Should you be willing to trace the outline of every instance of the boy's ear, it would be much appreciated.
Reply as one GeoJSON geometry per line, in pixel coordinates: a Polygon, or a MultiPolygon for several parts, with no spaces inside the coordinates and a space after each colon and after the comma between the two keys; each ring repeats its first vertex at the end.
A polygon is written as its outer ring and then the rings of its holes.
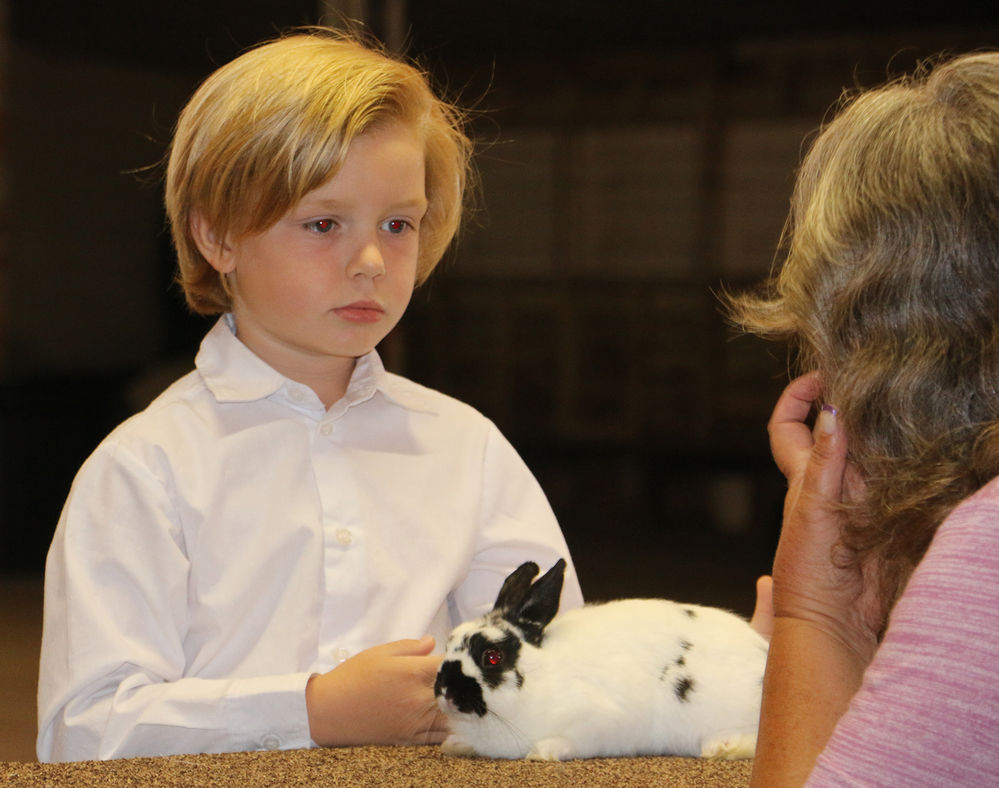
{"type": "Polygon", "coordinates": [[[232,272],[235,267],[235,259],[230,246],[218,237],[213,229],[198,211],[192,211],[189,221],[190,232],[194,241],[203,257],[220,273],[224,274],[232,272]]]}

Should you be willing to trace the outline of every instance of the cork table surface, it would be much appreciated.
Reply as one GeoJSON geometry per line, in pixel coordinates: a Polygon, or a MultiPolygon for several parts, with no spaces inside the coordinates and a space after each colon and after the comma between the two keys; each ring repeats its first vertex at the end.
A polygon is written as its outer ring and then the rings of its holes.
{"type": "Polygon", "coordinates": [[[511,786],[557,788],[672,786],[679,788],[747,786],[752,761],[728,761],[667,757],[649,757],[581,760],[558,763],[455,758],[444,755],[437,747],[370,747],[193,755],[52,764],[10,762],[0,763],[0,784],[28,787],[66,785],[76,788],[155,785],[161,788],[209,786],[237,786],[243,788],[262,786],[368,786],[380,788],[412,788],[416,786],[460,786],[467,788],[511,786]]]}

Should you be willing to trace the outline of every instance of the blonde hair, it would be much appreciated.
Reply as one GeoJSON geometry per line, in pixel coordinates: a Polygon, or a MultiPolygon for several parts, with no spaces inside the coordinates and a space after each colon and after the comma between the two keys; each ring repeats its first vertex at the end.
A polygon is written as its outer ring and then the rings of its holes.
{"type": "Polygon", "coordinates": [[[232,308],[225,281],[200,253],[190,229],[192,215],[197,214],[220,240],[266,230],[309,192],[333,176],[341,165],[354,138],[387,123],[398,122],[421,133],[425,148],[427,213],[421,224],[417,284],[427,280],[460,226],[472,144],[462,130],[463,116],[455,107],[434,95],[423,72],[350,35],[327,29],[315,28],[259,45],[217,70],[200,86],[180,114],[167,165],[165,201],[178,259],[179,279],[192,311],[212,315],[232,308]]]}
{"type": "Polygon", "coordinates": [[[786,260],[762,294],[729,298],[730,317],[750,332],[791,341],[800,371],[821,370],[825,400],[841,410],[848,437],[849,459],[866,484],[862,500],[849,503],[842,543],[856,568],[873,558],[879,571],[886,614],[927,548],[939,524],[956,504],[999,473],[999,53],[978,53],[957,58],[852,98],[818,137],[800,168],[784,239],[786,260]]]}

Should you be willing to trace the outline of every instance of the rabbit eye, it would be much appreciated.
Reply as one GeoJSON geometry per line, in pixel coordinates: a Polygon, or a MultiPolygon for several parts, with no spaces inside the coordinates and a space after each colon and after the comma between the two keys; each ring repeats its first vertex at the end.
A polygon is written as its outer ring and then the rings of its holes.
{"type": "Polygon", "coordinates": [[[502,664],[504,657],[503,652],[497,649],[486,649],[482,655],[482,662],[483,666],[497,666],[502,664]]]}

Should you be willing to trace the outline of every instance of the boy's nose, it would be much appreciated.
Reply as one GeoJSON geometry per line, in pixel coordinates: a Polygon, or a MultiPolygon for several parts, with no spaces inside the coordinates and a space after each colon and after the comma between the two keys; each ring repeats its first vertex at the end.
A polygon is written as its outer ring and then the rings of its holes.
{"type": "Polygon", "coordinates": [[[368,241],[360,247],[351,264],[350,276],[363,276],[373,278],[383,275],[385,271],[385,263],[381,252],[377,244],[373,241],[368,241]]]}

